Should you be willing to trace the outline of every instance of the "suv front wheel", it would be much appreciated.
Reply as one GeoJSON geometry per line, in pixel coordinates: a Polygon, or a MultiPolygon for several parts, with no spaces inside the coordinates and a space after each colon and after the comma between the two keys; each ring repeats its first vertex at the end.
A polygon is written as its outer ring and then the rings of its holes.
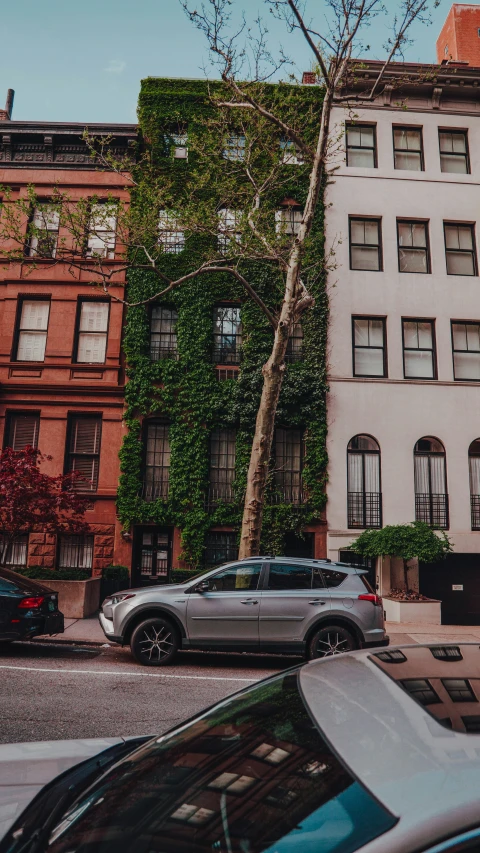
{"type": "Polygon", "coordinates": [[[171,664],[179,646],[177,631],[168,620],[159,617],[147,619],[139,624],[133,632],[130,643],[130,647],[133,655],[139,663],[148,666],[162,666],[171,664]]]}
{"type": "Polygon", "coordinates": [[[308,648],[308,659],[322,658],[339,654],[357,649],[357,644],[352,633],[342,626],[333,624],[331,625],[324,625],[315,632],[311,638],[308,648]]]}

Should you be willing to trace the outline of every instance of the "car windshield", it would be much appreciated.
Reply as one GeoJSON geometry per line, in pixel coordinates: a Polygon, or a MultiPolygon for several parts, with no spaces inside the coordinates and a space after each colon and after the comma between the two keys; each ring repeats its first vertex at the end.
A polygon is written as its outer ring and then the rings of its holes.
{"type": "Polygon", "coordinates": [[[46,846],[48,853],[116,853],[127,851],[138,853],[214,853],[296,853],[315,853],[350,853],[391,828],[397,820],[358,782],[336,756],[313,723],[301,697],[297,669],[259,684],[223,702],[195,721],[149,743],[119,763],[93,785],[59,818],[46,846]]]}

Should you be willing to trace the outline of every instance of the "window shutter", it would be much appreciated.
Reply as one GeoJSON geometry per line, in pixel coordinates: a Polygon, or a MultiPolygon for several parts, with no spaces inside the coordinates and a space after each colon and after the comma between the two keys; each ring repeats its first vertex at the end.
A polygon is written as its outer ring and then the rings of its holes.
{"type": "Polygon", "coordinates": [[[109,304],[105,302],[84,301],[81,306],[81,313],[79,330],[82,332],[106,332],[108,326],[109,304]]]}
{"type": "Polygon", "coordinates": [[[95,454],[99,452],[101,424],[100,418],[97,417],[93,418],[77,418],[74,422],[71,437],[71,445],[70,449],[72,453],[81,454],[95,454]]]}
{"type": "Polygon", "coordinates": [[[10,420],[9,439],[9,446],[15,451],[19,451],[24,450],[27,446],[31,446],[37,448],[38,443],[39,417],[35,414],[30,415],[13,415],[10,420]]]}

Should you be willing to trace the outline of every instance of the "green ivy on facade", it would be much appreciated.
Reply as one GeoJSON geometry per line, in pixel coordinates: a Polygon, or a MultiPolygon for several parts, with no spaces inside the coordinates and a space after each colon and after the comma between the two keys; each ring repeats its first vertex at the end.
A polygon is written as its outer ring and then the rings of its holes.
{"type": "MultiPolygon", "coordinates": [[[[124,338],[127,373],[125,421],[128,429],[120,454],[121,472],[118,496],[118,513],[123,526],[152,523],[180,528],[184,560],[193,568],[202,564],[206,532],[223,524],[239,531],[249,455],[262,385],[262,367],[271,352],[272,330],[262,312],[227,273],[215,273],[199,277],[173,290],[165,304],[177,310],[178,358],[169,357],[153,362],[150,357],[149,306],[129,307],[124,338]],[[169,424],[171,459],[168,500],[145,501],[142,496],[142,418],[149,416],[164,418],[169,424]],[[229,301],[241,303],[242,357],[238,379],[218,380],[212,358],[214,306],[229,301]],[[209,437],[214,428],[236,428],[236,464],[235,501],[208,509],[206,502],[209,473],[209,437]]],[[[326,453],[326,356],[328,305],[323,270],[307,281],[316,306],[303,317],[303,359],[287,365],[277,416],[277,424],[305,429],[305,461],[303,477],[309,501],[301,506],[275,502],[273,484],[269,484],[264,516],[262,545],[264,553],[283,553],[285,535],[319,521],[325,505],[326,453]]],[[[202,123],[213,112],[205,81],[173,80],[150,78],[142,82],[139,104],[139,128],[150,156],[148,168],[140,163],[137,176],[138,186],[132,193],[132,206],[149,204],[149,181],[166,179],[173,197],[188,192],[188,183],[198,175],[198,164],[189,152],[189,160],[174,160],[164,139],[176,127],[188,128],[188,135],[202,133],[202,123]]],[[[320,87],[271,86],[272,98],[301,115],[303,105],[313,136],[321,102],[320,87]]],[[[272,311],[277,307],[281,288],[277,273],[263,261],[245,261],[243,271],[272,311]]],[[[197,267],[202,248],[200,239],[191,235],[181,253],[162,256],[162,270],[175,278],[197,267]]],[[[308,186],[308,168],[286,165],[280,196],[271,198],[273,207],[288,195],[303,204],[308,186]]],[[[131,269],[128,275],[128,302],[145,300],[159,291],[158,279],[153,272],[131,269]]],[[[319,205],[304,267],[320,270],[324,246],[323,205],[319,205]]],[[[215,193],[215,184],[207,181],[204,193],[215,193]]]]}

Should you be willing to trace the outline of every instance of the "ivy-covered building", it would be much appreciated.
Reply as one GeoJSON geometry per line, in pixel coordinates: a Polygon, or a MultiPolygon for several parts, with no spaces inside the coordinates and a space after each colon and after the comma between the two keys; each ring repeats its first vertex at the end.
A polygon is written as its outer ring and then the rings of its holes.
{"type": "MultiPolygon", "coordinates": [[[[121,451],[121,476],[118,497],[118,514],[132,545],[132,583],[137,584],[170,578],[172,569],[201,567],[236,557],[250,447],[262,384],[262,368],[272,348],[272,331],[265,316],[228,272],[214,272],[189,280],[163,298],[128,308],[123,342],[128,376],[125,419],[127,430],[121,451]]],[[[323,210],[319,209],[312,239],[316,273],[308,282],[316,301],[289,342],[287,367],[278,411],[263,528],[263,553],[325,557],[325,520],[326,421],[325,398],[327,307],[321,258],[323,249],[323,210]]],[[[206,81],[150,78],[142,82],[139,104],[139,126],[147,157],[140,158],[132,207],[150,204],[149,183],[164,180],[173,198],[198,193],[202,180],[206,208],[218,204],[218,245],[235,238],[235,210],[223,207],[217,182],[205,177],[192,140],[200,138],[212,107],[206,81]]],[[[189,233],[165,210],[158,211],[158,239],[163,249],[160,265],[167,276],[174,279],[197,268],[204,243],[213,237],[189,233]]],[[[308,167],[278,138],[283,175],[270,200],[274,221],[285,220],[287,233],[293,233],[308,186],[308,167]]],[[[300,114],[304,106],[306,119],[311,122],[322,95],[319,86],[271,86],[272,97],[283,98],[300,114]]],[[[278,276],[267,263],[246,258],[245,268],[265,303],[274,311],[280,295],[278,276]]],[[[127,301],[143,303],[159,291],[158,277],[148,270],[130,269],[127,301]]],[[[232,134],[225,143],[218,139],[218,156],[231,178],[245,150],[245,136],[232,134]]]]}

